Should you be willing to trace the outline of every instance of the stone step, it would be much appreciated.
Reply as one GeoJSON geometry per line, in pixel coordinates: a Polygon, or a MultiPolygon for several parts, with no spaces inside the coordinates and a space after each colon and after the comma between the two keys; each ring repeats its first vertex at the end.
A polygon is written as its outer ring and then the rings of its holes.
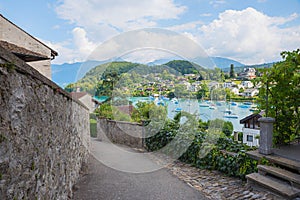
{"type": "Polygon", "coordinates": [[[258,165],[258,172],[263,175],[269,174],[280,178],[289,182],[291,185],[296,187],[300,189],[300,175],[277,167],[262,165],[258,165]]]}
{"type": "Polygon", "coordinates": [[[255,186],[259,185],[274,192],[275,193],[285,198],[289,199],[293,199],[297,197],[300,197],[300,190],[296,188],[293,187],[287,183],[284,182],[278,179],[275,179],[270,177],[264,176],[258,173],[251,173],[253,174],[246,175],[246,176],[248,183],[255,187],[255,186]]]}
{"type": "Polygon", "coordinates": [[[275,154],[268,155],[264,155],[259,153],[258,150],[254,150],[256,151],[248,151],[247,153],[250,157],[254,159],[259,160],[264,157],[265,158],[271,162],[278,165],[294,170],[300,173],[300,162],[295,160],[293,160],[279,156],[275,154]]]}

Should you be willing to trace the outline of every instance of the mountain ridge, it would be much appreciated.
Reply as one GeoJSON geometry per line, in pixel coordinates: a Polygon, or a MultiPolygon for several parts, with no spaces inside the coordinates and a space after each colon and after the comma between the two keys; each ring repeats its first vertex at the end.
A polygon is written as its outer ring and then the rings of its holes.
{"type": "MultiPolygon", "coordinates": [[[[100,61],[93,61],[93,60],[85,62],[78,62],[70,64],[71,63],[57,64],[53,64],[51,65],[52,71],[52,80],[56,83],[63,88],[70,83],[76,82],[77,81],[81,78],[89,71],[93,68],[99,65],[106,63],[112,62],[113,61],[111,58],[110,60],[100,61]]],[[[245,65],[237,61],[231,59],[219,57],[211,57],[212,60],[219,69],[227,68],[231,65],[229,64],[234,64],[234,66],[243,66],[245,65]]],[[[164,59],[160,59],[156,61],[152,61],[146,64],[147,65],[152,66],[159,65],[163,65],[173,60],[164,59]]]]}

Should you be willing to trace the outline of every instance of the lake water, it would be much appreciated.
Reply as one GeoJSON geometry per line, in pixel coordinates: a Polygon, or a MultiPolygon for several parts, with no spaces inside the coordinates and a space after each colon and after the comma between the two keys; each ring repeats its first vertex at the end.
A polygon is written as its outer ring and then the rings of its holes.
{"type": "MultiPolygon", "coordinates": [[[[244,105],[244,103],[235,103],[238,105],[231,105],[231,103],[219,102],[206,102],[208,101],[201,102],[197,100],[193,99],[189,100],[185,99],[179,99],[177,104],[171,101],[164,101],[165,105],[167,105],[168,111],[168,117],[172,119],[176,114],[175,109],[182,109],[182,110],[190,113],[195,114],[203,121],[213,120],[218,118],[223,120],[232,122],[234,127],[234,131],[242,131],[243,124],[240,124],[240,120],[247,116],[251,115],[254,112],[250,111],[251,106],[256,106],[254,105],[244,105]],[[226,110],[231,110],[232,113],[236,114],[238,118],[225,118],[224,115],[226,110]],[[208,105],[215,104],[214,109],[210,109],[210,107],[200,107],[200,105],[205,105],[210,106],[208,105]]],[[[131,97],[129,100],[133,102],[134,106],[138,101],[150,101],[148,97],[131,97]]]]}

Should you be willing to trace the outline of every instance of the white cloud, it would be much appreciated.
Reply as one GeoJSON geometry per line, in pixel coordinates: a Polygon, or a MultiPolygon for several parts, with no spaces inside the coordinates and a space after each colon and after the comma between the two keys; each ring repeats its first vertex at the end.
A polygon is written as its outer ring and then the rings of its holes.
{"type": "Polygon", "coordinates": [[[204,13],[199,15],[202,17],[209,17],[213,15],[210,13],[204,13]]]}
{"type": "Polygon", "coordinates": [[[167,28],[170,30],[175,31],[183,31],[190,30],[194,29],[199,28],[199,25],[203,25],[203,22],[200,20],[196,21],[195,21],[183,24],[172,26],[167,28]]]}
{"type": "Polygon", "coordinates": [[[62,42],[54,43],[47,41],[45,41],[41,40],[47,45],[53,49],[58,52],[59,55],[51,62],[57,64],[65,63],[69,63],[85,61],[86,59],[90,54],[97,46],[97,45],[90,41],[89,40],[86,36],[86,31],[82,28],[77,27],[72,30],[73,38],[70,40],[64,41],[62,42]]]}
{"type": "Polygon", "coordinates": [[[55,25],[51,27],[53,28],[52,29],[56,30],[59,29],[60,29],[60,25],[55,25]]]}
{"type": "Polygon", "coordinates": [[[212,7],[216,7],[215,8],[221,5],[226,3],[226,1],[224,0],[212,0],[208,3],[214,6],[212,7]]]}
{"type": "Polygon", "coordinates": [[[297,13],[287,17],[270,17],[252,8],[248,8],[240,11],[234,10],[227,10],[222,13],[220,13],[218,18],[207,25],[204,25],[199,29],[201,33],[198,36],[198,41],[206,47],[209,54],[216,56],[222,56],[234,58],[247,64],[252,64],[260,62],[267,62],[277,60],[280,58],[280,52],[284,50],[290,50],[298,48],[300,41],[300,27],[294,27],[284,28],[284,25],[298,17],[297,13]]]}
{"type": "Polygon", "coordinates": [[[120,0],[104,0],[100,1],[90,0],[83,1],[79,0],[63,0],[61,4],[56,9],[56,11],[61,18],[69,20],[79,26],[85,27],[88,31],[92,27],[103,25],[109,26],[121,31],[154,26],[156,25],[155,20],[166,19],[175,19],[186,10],[185,6],[176,5],[172,0],[149,0],[145,1],[135,0],[128,1],[120,0]]]}
{"type": "MultiPolygon", "coordinates": [[[[56,12],[60,17],[69,21],[77,27],[72,30],[73,38],[69,41],[54,44],[60,55],[54,62],[59,62],[64,59],[69,62],[83,60],[88,56],[98,43],[102,42],[106,52],[101,51],[101,58],[111,58],[111,55],[116,53],[116,49],[122,49],[121,45],[136,46],[138,42],[145,46],[155,46],[166,41],[176,41],[176,37],[170,39],[165,34],[141,32],[133,37],[124,38],[124,41],[114,41],[104,42],[112,37],[129,30],[133,30],[146,27],[156,27],[158,20],[176,19],[187,10],[187,7],[175,4],[173,0],[152,0],[144,1],[136,0],[128,1],[118,0],[114,1],[106,0],[88,0],[84,1],[74,0],[61,0],[61,2],[56,8],[56,12]]],[[[287,25],[292,21],[299,17],[297,13],[292,14],[287,17],[270,17],[252,8],[248,8],[240,11],[236,10],[227,10],[219,14],[219,17],[210,23],[205,25],[199,20],[173,26],[167,29],[177,31],[182,33],[189,38],[198,42],[206,48],[208,53],[213,56],[222,56],[232,58],[247,64],[252,64],[260,62],[267,62],[280,59],[280,52],[284,50],[292,50],[298,48],[300,41],[300,27],[296,26],[292,27],[287,25]]],[[[228,3],[224,0],[212,0],[208,3],[215,7],[228,3]]],[[[192,54],[190,49],[184,46],[179,46],[192,54]]],[[[211,16],[211,13],[205,13],[199,16],[211,16]]]]}
{"type": "Polygon", "coordinates": [[[77,27],[75,28],[74,28],[72,32],[73,34],[75,44],[81,54],[87,56],[98,46],[90,41],[89,40],[86,35],[86,31],[82,28],[77,27]]]}
{"type": "MultiPolygon", "coordinates": [[[[207,57],[207,55],[204,50],[204,49],[191,39],[184,34],[179,34],[171,31],[160,29],[141,29],[139,30],[131,31],[123,33],[105,42],[98,46],[96,50],[92,52],[88,59],[93,60],[106,60],[125,56],[126,60],[131,59],[135,62],[139,61],[144,63],[155,60],[160,59],[166,58],[166,55],[172,55],[172,57],[181,57],[187,59],[202,58],[204,61],[207,57]],[[142,58],[137,58],[139,54],[142,58]]],[[[206,62],[206,67],[211,67],[212,63],[206,62]]]]}
{"type": "Polygon", "coordinates": [[[69,45],[68,42],[61,42],[55,43],[43,40],[40,40],[44,43],[51,48],[58,52],[58,55],[51,63],[55,64],[70,63],[81,61],[79,52],[77,52],[72,49],[67,47],[69,45]]]}
{"type": "MultiPolygon", "coordinates": [[[[92,50],[96,47],[96,43],[103,42],[125,31],[138,29],[148,27],[153,27],[157,26],[156,21],[164,19],[177,19],[179,15],[185,12],[187,7],[175,4],[172,0],[149,0],[145,1],[135,0],[128,1],[118,0],[113,1],[107,0],[103,0],[99,1],[95,0],[88,0],[84,1],[76,0],[62,0],[56,8],[56,12],[60,18],[67,20],[77,26],[72,32],[73,36],[72,41],[76,48],[68,48],[56,44],[62,52],[60,54],[67,58],[73,54],[73,58],[77,60],[81,60],[90,54],[92,50]],[[69,54],[66,57],[65,54],[69,54]]],[[[106,48],[108,53],[110,48],[115,48],[114,46],[106,48]]]]}

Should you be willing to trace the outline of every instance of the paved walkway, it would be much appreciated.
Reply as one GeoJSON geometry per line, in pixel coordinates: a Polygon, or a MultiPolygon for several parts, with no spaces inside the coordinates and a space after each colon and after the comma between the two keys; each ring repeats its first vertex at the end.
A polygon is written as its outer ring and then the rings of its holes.
{"type": "Polygon", "coordinates": [[[94,140],[92,140],[92,154],[89,160],[88,174],[82,177],[78,184],[75,186],[74,199],[87,200],[112,200],[116,199],[127,200],[181,200],[183,199],[196,200],[208,199],[202,194],[173,175],[166,169],[161,167],[150,159],[147,154],[137,153],[131,149],[124,147],[115,146],[111,144],[94,140]]]}

